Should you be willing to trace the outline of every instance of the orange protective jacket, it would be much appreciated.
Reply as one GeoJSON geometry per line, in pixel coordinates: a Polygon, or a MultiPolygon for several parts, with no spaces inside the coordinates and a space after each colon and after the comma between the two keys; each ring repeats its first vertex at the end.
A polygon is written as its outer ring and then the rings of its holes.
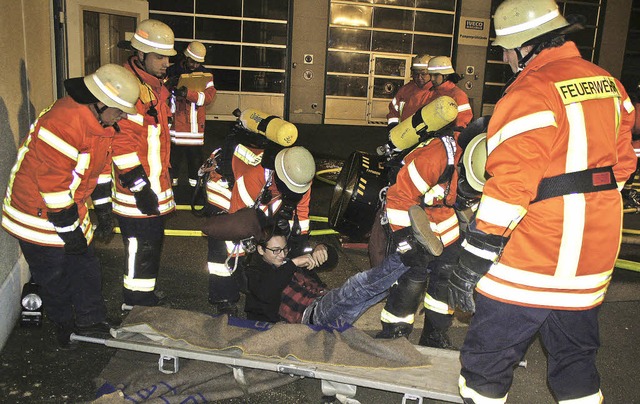
{"type": "Polygon", "coordinates": [[[402,86],[389,104],[389,112],[387,115],[388,124],[398,123],[410,117],[421,107],[427,104],[431,94],[430,90],[432,86],[431,82],[427,82],[422,88],[418,87],[412,79],[410,82],[402,86]]]}
{"type": "MultiPolygon", "coordinates": [[[[456,199],[458,175],[454,169],[450,182],[437,183],[447,167],[448,156],[445,144],[440,138],[431,138],[420,144],[405,157],[403,161],[404,165],[397,174],[396,183],[389,188],[387,192],[385,210],[392,232],[411,226],[408,211],[411,206],[424,202],[427,215],[431,223],[431,229],[441,240],[445,247],[455,242],[460,236],[457,216],[452,206],[456,199]]],[[[451,142],[449,146],[454,159],[454,167],[459,161],[461,153],[455,142],[451,142]]]]}
{"type": "Polygon", "coordinates": [[[113,200],[115,213],[122,216],[144,218],[149,217],[139,211],[136,206],[135,199],[131,191],[120,184],[119,175],[129,171],[138,165],[142,165],[149,179],[151,187],[158,197],[160,214],[165,215],[175,210],[175,205],[169,172],[170,160],[170,135],[168,121],[171,114],[168,104],[169,92],[163,84],[161,80],[149,74],[137,65],[137,56],[132,56],[124,66],[140,78],[140,97],[136,103],[137,115],[129,115],[127,120],[123,120],[118,123],[124,136],[117,136],[113,144],[113,159],[115,191],[113,200]],[[152,105],[157,114],[157,121],[149,112],[152,105]]]}
{"type": "Polygon", "coordinates": [[[78,104],[71,97],[67,96],[57,101],[48,109],[42,112],[19,149],[17,160],[11,172],[3,208],[2,227],[15,237],[36,244],[47,246],[61,247],[65,244],[57,234],[53,225],[47,219],[48,212],[56,212],[77,204],[80,225],[88,242],[92,241],[93,233],[87,206],[90,197],[98,182],[99,177],[110,177],[111,147],[115,132],[113,128],[103,128],[93,114],[87,105],[78,104]]]}
{"type": "Polygon", "coordinates": [[[534,203],[540,181],[544,178],[592,168],[612,166],[619,190],[636,168],[636,158],[631,143],[631,129],[634,119],[634,109],[622,85],[606,71],[582,59],[574,42],[568,42],[560,47],[543,50],[527,65],[497,104],[488,128],[488,156],[486,170],[490,177],[486,182],[476,218],[477,228],[485,233],[510,237],[500,259],[478,283],[477,290],[490,298],[522,306],[574,310],[588,309],[601,304],[608,286],[620,245],[622,217],[621,195],[617,189],[597,192],[578,193],[550,198],[534,203]]]}
{"type": "MultiPolygon", "coordinates": [[[[203,91],[188,90],[186,98],[176,97],[172,97],[172,101],[173,123],[171,129],[171,142],[176,145],[185,146],[200,146],[204,145],[204,133],[206,118],[206,108],[214,99],[217,90],[214,86],[213,76],[203,91]]],[[[196,71],[206,71],[205,69],[199,70],[196,71]]]]}

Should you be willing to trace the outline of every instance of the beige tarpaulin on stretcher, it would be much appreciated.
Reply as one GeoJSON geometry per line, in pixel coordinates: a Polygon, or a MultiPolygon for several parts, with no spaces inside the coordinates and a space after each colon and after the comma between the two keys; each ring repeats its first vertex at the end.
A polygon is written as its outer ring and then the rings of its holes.
{"type": "Polygon", "coordinates": [[[148,402],[179,403],[189,399],[210,401],[239,396],[276,387],[297,380],[289,375],[322,380],[323,393],[336,393],[353,397],[358,386],[400,393],[410,398],[428,398],[461,403],[457,389],[460,366],[457,352],[413,346],[407,339],[378,340],[352,326],[340,332],[314,329],[302,324],[271,324],[231,318],[225,316],[213,317],[200,313],[156,307],[134,307],[121,327],[112,331],[113,339],[99,340],[76,336],[72,337],[80,341],[101,343],[125,351],[118,351],[96,382],[103,392],[108,392],[105,386],[122,391],[128,402],[148,402]],[[146,359],[137,354],[129,351],[146,352],[146,359]],[[160,355],[152,362],[148,354],[160,355]]]}

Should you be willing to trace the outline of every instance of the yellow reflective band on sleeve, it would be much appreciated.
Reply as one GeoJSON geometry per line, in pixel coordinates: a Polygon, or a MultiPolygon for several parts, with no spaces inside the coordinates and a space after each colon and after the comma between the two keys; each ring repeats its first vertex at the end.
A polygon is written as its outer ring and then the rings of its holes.
{"type": "Polygon", "coordinates": [[[627,98],[623,101],[623,105],[625,109],[629,114],[635,109],[633,105],[633,104],[629,98],[627,98]]]}
{"type": "Polygon", "coordinates": [[[205,89],[207,89],[214,86],[214,83],[212,79],[211,81],[210,81],[206,84],[205,89]]]}
{"type": "Polygon", "coordinates": [[[458,112],[463,112],[469,110],[471,110],[471,108],[470,104],[467,103],[465,104],[458,105],[458,112]]]}
{"type": "Polygon", "coordinates": [[[394,324],[399,323],[404,323],[413,324],[415,320],[415,314],[411,314],[407,316],[403,317],[398,317],[387,311],[384,308],[381,312],[381,322],[386,323],[394,324]]]}
{"type": "Polygon", "coordinates": [[[301,231],[303,234],[308,233],[308,232],[310,228],[310,220],[300,220],[299,223],[301,230],[301,231]]]}
{"type": "Polygon", "coordinates": [[[141,164],[138,156],[136,152],[115,156],[113,156],[113,162],[120,170],[124,170],[130,168],[132,168],[141,164]]]}
{"type": "Polygon", "coordinates": [[[40,139],[53,148],[66,156],[72,160],[76,161],[78,157],[78,150],[74,147],[65,141],[60,138],[52,132],[41,126],[38,132],[38,138],[40,139]]]}
{"type": "Polygon", "coordinates": [[[415,158],[407,167],[408,172],[413,184],[421,194],[425,194],[430,188],[429,184],[422,178],[415,164],[415,158]]]}
{"type": "Polygon", "coordinates": [[[460,376],[458,384],[460,394],[461,398],[473,400],[472,402],[476,404],[504,404],[507,400],[508,394],[501,398],[493,398],[485,397],[466,385],[466,379],[462,376],[460,376]]]}
{"type": "Polygon", "coordinates": [[[50,193],[41,193],[47,207],[51,209],[59,209],[68,207],[73,204],[73,199],[69,190],[50,193]]]}
{"type": "Polygon", "coordinates": [[[550,126],[558,127],[552,110],[538,112],[524,116],[509,122],[497,131],[496,134],[487,139],[487,150],[489,154],[503,142],[513,137],[532,130],[550,126]]]}
{"type": "Polygon", "coordinates": [[[262,162],[263,152],[257,155],[245,146],[240,144],[234,149],[234,156],[238,158],[245,163],[252,166],[256,166],[262,162]]]}
{"type": "Polygon", "coordinates": [[[91,155],[88,153],[80,153],[78,156],[75,171],[80,174],[84,174],[84,173],[89,166],[91,158],[91,155]]]}
{"type": "Polygon", "coordinates": [[[386,213],[390,224],[403,227],[407,227],[411,226],[411,224],[409,216],[408,211],[404,210],[387,208],[386,213]]]}
{"type": "Polygon", "coordinates": [[[611,98],[620,98],[621,96],[613,77],[605,76],[595,76],[591,77],[586,77],[554,83],[556,88],[565,105],[589,100],[611,98]]]}
{"type": "Polygon", "coordinates": [[[196,105],[199,106],[203,106],[204,104],[205,98],[205,94],[202,92],[198,92],[198,98],[196,102],[196,105]]]}
{"type": "Polygon", "coordinates": [[[454,313],[454,311],[450,309],[447,303],[439,301],[434,298],[427,293],[425,296],[423,304],[426,309],[438,313],[442,314],[449,315],[454,313]]]}
{"type": "Polygon", "coordinates": [[[100,185],[108,183],[110,183],[112,180],[111,174],[100,174],[98,178],[98,184],[100,185]]]}
{"type": "Polygon", "coordinates": [[[209,274],[224,277],[229,277],[232,275],[232,271],[229,269],[225,263],[221,263],[209,262],[207,264],[209,274]]]}
{"type": "Polygon", "coordinates": [[[498,200],[487,195],[483,194],[477,213],[477,218],[488,223],[505,228],[513,229],[525,215],[527,211],[524,207],[498,200]]]}
{"type": "Polygon", "coordinates": [[[579,398],[572,399],[566,400],[559,400],[557,404],[602,404],[604,401],[604,397],[600,389],[597,393],[587,396],[579,398]]]}

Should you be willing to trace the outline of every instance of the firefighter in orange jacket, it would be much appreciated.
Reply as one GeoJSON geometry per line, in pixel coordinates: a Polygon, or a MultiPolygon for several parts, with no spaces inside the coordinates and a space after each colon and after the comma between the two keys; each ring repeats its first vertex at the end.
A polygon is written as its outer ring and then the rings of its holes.
{"type": "Polygon", "coordinates": [[[451,60],[448,56],[436,56],[429,60],[427,71],[430,75],[432,85],[430,89],[431,94],[428,103],[442,96],[448,96],[454,99],[458,106],[458,113],[455,124],[458,127],[466,127],[473,118],[473,114],[468,97],[456,84],[459,80],[459,76],[454,71],[451,60]]]}
{"type": "Polygon", "coordinates": [[[106,310],[101,291],[101,270],[92,243],[94,236],[108,238],[112,232],[110,180],[111,147],[114,137],[122,137],[117,122],[125,118],[127,113],[134,113],[139,90],[136,78],[120,66],[109,64],[101,67],[94,73],[85,77],[66,80],[64,84],[69,95],[57,101],[40,115],[20,148],[17,161],[12,170],[3,208],[2,227],[18,239],[33,279],[40,286],[44,307],[50,320],[55,323],[58,344],[62,348],[70,348],[69,335],[78,329],[82,332],[109,332],[110,325],[106,319],[106,310]],[[98,218],[98,226],[94,231],[88,211],[89,198],[91,198],[98,218]]]}
{"type": "MultiPolygon", "coordinates": [[[[232,162],[233,173],[235,177],[235,183],[231,192],[229,216],[245,208],[260,209],[261,221],[274,222],[281,228],[286,228],[292,236],[306,235],[309,231],[309,208],[311,183],[315,172],[315,164],[312,156],[305,148],[296,146],[282,149],[275,156],[275,160],[262,150],[239,144],[235,150],[232,162]]],[[[238,261],[245,253],[243,244],[235,240],[226,240],[222,237],[213,237],[208,238],[209,301],[215,308],[217,313],[237,314],[236,304],[240,297],[239,293],[244,284],[238,261]]],[[[245,223],[234,223],[233,227],[240,228],[248,224],[245,223]]],[[[225,235],[225,230],[218,230],[221,235],[225,235]]],[[[265,224],[261,223],[257,230],[265,224]]]]}
{"type": "Polygon", "coordinates": [[[453,205],[456,199],[458,176],[455,167],[458,163],[461,153],[454,138],[453,122],[444,129],[429,136],[404,157],[403,166],[397,174],[395,183],[387,191],[384,213],[386,217],[394,246],[401,252],[403,240],[411,232],[409,210],[412,205],[419,205],[424,209],[431,224],[431,229],[438,238],[444,247],[443,253],[428,260],[418,254],[417,259],[402,260],[411,269],[402,276],[392,288],[384,308],[381,313],[382,330],[376,338],[396,338],[410,335],[413,328],[414,317],[428,283],[427,293],[424,297],[425,315],[425,324],[420,340],[420,345],[442,348],[453,348],[446,333],[452,322],[452,312],[447,305],[447,280],[457,262],[460,249],[458,220],[453,205]]]}
{"type": "MultiPolygon", "coordinates": [[[[173,122],[171,128],[171,169],[172,185],[176,187],[179,183],[179,172],[182,161],[186,162],[189,185],[195,188],[198,177],[198,170],[203,162],[204,133],[206,118],[206,108],[214,99],[216,92],[214,85],[213,75],[202,90],[190,89],[186,87],[175,88],[169,87],[173,94],[171,101],[173,116],[173,122]]],[[[181,75],[195,72],[210,73],[201,64],[205,62],[206,48],[201,42],[193,41],[184,49],[184,57],[167,69],[168,83],[177,84],[181,75]]]]}
{"type": "Polygon", "coordinates": [[[115,140],[113,147],[113,162],[115,179],[114,210],[117,216],[125,248],[126,265],[123,280],[123,300],[126,305],[136,305],[153,306],[158,304],[159,298],[155,292],[164,233],[165,216],[175,210],[175,205],[169,172],[170,158],[170,137],[168,119],[171,113],[168,104],[169,92],[162,83],[169,63],[169,56],[175,55],[173,31],[164,23],[154,20],[146,20],[139,23],[130,44],[135,51],[124,66],[138,78],[140,89],[140,98],[136,105],[137,112],[121,123],[123,133],[127,135],[115,140]]]}
{"type": "Polygon", "coordinates": [[[513,377],[513,370],[524,355],[532,339],[539,333],[548,356],[548,384],[558,402],[603,403],[595,355],[599,347],[598,312],[611,278],[620,243],[622,216],[620,189],[635,168],[636,160],[631,144],[634,109],[622,85],[606,71],[582,58],[575,44],[565,40],[565,34],[577,28],[561,15],[554,0],[507,0],[497,8],[494,18],[496,38],[493,44],[503,48],[503,58],[517,75],[497,105],[488,127],[486,171],[489,175],[477,213],[466,234],[458,266],[450,280],[450,303],[468,311],[475,311],[461,351],[460,395],[469,403],[505,402],[513,377]],[[474,304],[473,289],[478,291],[474,304]]]}
{"type": "Polygon", "coordinates": [[[387,122],[389,130],[402,121],[410,117],[421,107],[426,104],[431,94],[430,90],[432,86],[428,72],[428,63],[431,58],[429,54],[422,54],[413,58],[411,68],[412,80],[398,89],[397,93],[389,104],[389,112],[387,115],[387,122]]]}

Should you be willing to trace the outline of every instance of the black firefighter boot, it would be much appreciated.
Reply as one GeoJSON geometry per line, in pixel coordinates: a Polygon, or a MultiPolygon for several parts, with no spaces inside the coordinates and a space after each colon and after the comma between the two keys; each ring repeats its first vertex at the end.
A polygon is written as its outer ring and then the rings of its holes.
{"type": "Polygon", "coordinates": [[[419,345],[429,347],[453,350],[459,350],[451,342],[447,332],[453,320],[453,316],[434,312],[426,310],[425,313],[425,318],[424,327],[419,341],[419,345]]]}
{"type": "MultiPolygon", "coordinates": [[[[391,289],[381,316],[383,319],[387,315],[397,318],[403,318],[409,316],[414,315],[420,304],[426,287],[427,281],[420,281],[412,280],[403,275],[391,289]]],[[[409,336],[413,329],[413,322],[391,322],[381,321],[382,325],[382,330],[374,337],[380,339],[392,339],[409,336]]]]}

